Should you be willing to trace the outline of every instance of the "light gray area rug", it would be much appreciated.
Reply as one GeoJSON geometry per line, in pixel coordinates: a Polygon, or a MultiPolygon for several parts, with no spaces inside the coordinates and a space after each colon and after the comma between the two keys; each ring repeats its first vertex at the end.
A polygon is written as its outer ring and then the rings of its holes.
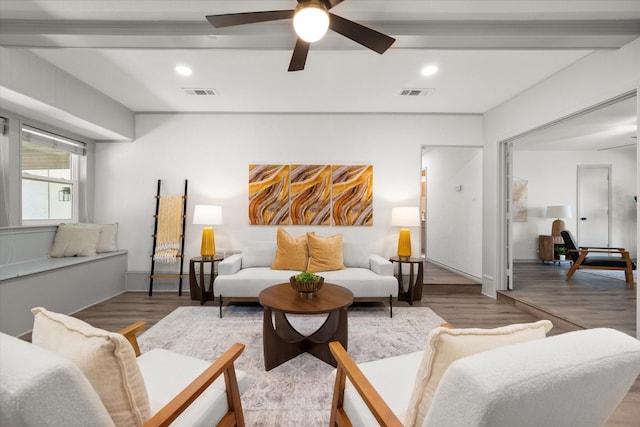
{"type": "MultiPolygon", "coordinates": [[[[333,388],[332,367],[310,355],[305,353],[267,372],[264,369],[262,335],[262,307],[230,306],[223,309],[223,318],[219,318],[217,307],[179,307],[139,337],[139,343],[143,352],[156,348],[163,348],[212,362],[225,351],[232,343],[239,342],[246,345],[245,350],[236,363],[236,368],[246,371],[249,376],[249,387],[241,398],[247,426],[315,427],[328,426],[333,388]]],[[[413,352],[424,349],[428,332],[445,321],[427,307],[410,307],[394,308],[394,317],[390,319],[387,307],[353,307],[349,309],[349,334],[348,351],[357,363],[413,352]]],[[[320,316],[295,316],[289,320],[300,332],[309,333],[318,328],[325,318],[320,316]]]]}

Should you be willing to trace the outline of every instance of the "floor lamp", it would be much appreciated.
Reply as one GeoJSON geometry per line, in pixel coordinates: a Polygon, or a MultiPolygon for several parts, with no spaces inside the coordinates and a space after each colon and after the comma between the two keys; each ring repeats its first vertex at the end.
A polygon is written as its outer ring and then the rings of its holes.
{"type": "Polygon", "coordinates": [[[215,244],[214,231],[211,225],[215,225],[222,224],[222,212],[220,206],[204,205],[196,205],[194,211],[193,220],[193,224],[205,225],[202,230],[201,255],[204,258],[212,258],[215,254],[215,244]]]}
{"type": "Polygon", "coordinates": [[[411,248],[410,231],[408,227],[416,227],[420,226],[419,207],[394,207],[392,210],[391,226],[400,226],[398,241],[398,257],[406,258],[411,257],[412,252],[411,248]]]}

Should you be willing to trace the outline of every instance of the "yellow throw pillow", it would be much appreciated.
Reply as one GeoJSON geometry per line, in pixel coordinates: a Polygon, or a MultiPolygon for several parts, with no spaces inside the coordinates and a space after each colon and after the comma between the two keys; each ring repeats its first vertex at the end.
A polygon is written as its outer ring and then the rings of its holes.
{"type": "Polygon", "coordinates": [[[279,270],[289,270],[306,271],[309,255],[306,235],[302,235],[295,238],[288,234],[283,228],[279,228],[277,232],[277,249],[275,258],[271,268],[279,270]]]}
{"type": "Polygon", "coordinates": [[[435,329],[430,332],[422,361],[417,374],[410,402],[406,412],[404,425],[413,427],[422,426],[436,390],[441,379],[449,365],[458,359],[502,346],[546,337],[546,333],[552,328],[552,323],[546,319],[532,323],[524,324],[517,324],[491,329],[472,328],[468,329],[451,329],[440,327],[435,329]]]}
{"type": "Polygon", "coordinates": [[[146,388],[132,347],[125,337],[119,334],[96,328],[76,318],[48,311],[40,306],[31,310],[34,315],[34,324],[32,336],[33,344],[40,346],[70,360],[76,364],[87,378],[97,393],[110,415],[115,425],[140,426],[150,417],[150,408],[146,388]]]}
{"type": "Polygon", "coordinates": [[[343,261],[343,247],[341,234],[325,238],[317,236],[311,233],[307,233],[307,238],[309,249],[309,264],[307,271],[314,272],[340,270],[345,268],[343,261]]]}

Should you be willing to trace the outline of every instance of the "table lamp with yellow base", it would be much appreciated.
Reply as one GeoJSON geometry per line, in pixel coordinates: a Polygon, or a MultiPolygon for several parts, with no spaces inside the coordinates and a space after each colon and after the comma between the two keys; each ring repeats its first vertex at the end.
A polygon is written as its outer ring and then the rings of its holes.
{"type": "Polygon", "coordinates": [[[420,222],[419,211],[418,207],[393,207],[392,212],[391,225],[403,227],[399,231],[397,255],[402,258],[410,258],[412,253],[411,246],[411,237],[409,227],[420,227],[420,222]]]}
{"type": "Polygon", "coordinates": [[[211,225],[215,225],[222,224],[222,214],[220,206],[204,205],[196,205],[194,211],[193,224],[205,225],[202,230],[201,255],[204,259],[211,258],[215,255],[215,244],[214,231],[211,225]]]}

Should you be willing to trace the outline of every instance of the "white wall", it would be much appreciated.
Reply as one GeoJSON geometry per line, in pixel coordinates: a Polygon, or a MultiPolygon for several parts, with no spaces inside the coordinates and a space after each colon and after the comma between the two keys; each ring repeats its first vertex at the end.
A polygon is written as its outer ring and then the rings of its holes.
{"type": "Polygon", "coordinates": [[[636,150],[616,151],[536,151],[516,150],[513,156],[513,175],[528,181],[528,222],[513,222],[513,244],[515,260],[526,260],[537,259],[537,238],[539,234],[550,235],[552,219],[544,218],[544,212],[546,205],[571,205],[574,216],[569,219],[564,219],[567,228],[577,237],[577,165],[611,165],[612,203],[611,211],[612,217],[612,247],[626,247],[631,253],[632,258],[636,258],[636,229],[637,205],[632,201],[636,193],[636,150]]]}
{"type": "Polygon", "coordinates": [[[423,162],[426,169],[427,183],[426,236],[426,257],[430,260],[463,272],[480,280],[482,273],[482,149],[465,147],[431,147],[424,149],[423,162]],[[461,186],[460,191],[456,191],[456,186],[461,186]]]}
{"type": "MultiPolygon", "coordinates": [[[[136,121],[137,137],[133,143],[96,144],[95,222],[119,222],[119,247],[129,250],[129,271],[149,271],[155,201],[156,179],[163,179],[163,194],[182,194],[184,178],[189,179],[188,222],[192,218],[194,204],[220,204],[223,208],[223,224],[215,227],[217,249],[239,250],[246,239],[275,239],[276,226],[248,226],[248,167],[249,163],[372,164],[374,169],[374,225],[370,227],[320,227],[292,226],[286,227],[294,236],[313,229],[322,236],[343,233],[346,239],[369,241],[375,251],[386,257],[396,252],[397,228],[389,226],[391,207],[408,205],[419,206],[420,189],[421,147],[426,144],[451,145],[482,145],[482,120],[481,116],[407,115],[317,115],[215,114],[139,114],[136,121]]],[[[199,255],[200,226],[187,225],[186,258],[199,255]]],[[[420,238],[414,235],[414,251],[418,254],[420,238]]]]}

